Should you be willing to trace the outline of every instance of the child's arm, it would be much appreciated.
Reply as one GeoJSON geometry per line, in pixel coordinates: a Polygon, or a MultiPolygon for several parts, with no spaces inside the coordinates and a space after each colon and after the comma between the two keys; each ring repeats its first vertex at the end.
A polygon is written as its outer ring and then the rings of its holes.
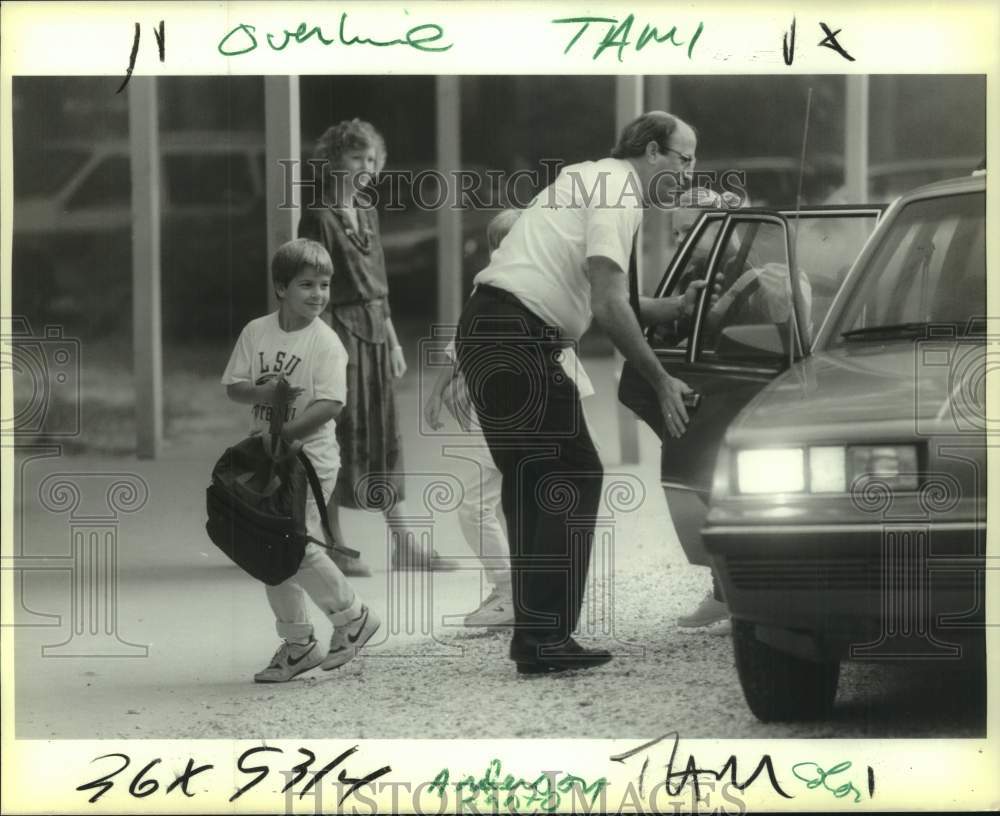
{"type": "MultiPolygon", "coordinates": [[[[228,398],[236,402],[246,404],[263,403],[270,404],[274,402],[276,379],[262,385],[255,385],[248,381],[234,383],[226,386],[226,391],[228,398]]],[[[290,386],[288,400],[292,401],[303,392],[302,387],[290,386]]]]}
{"type": "Polygon", "coordinates": [[[300,414],[293,419],[285,422],[281,435],[288,440],[301,439],[307,437],[329,421],[337,418],[343,407],[343,403],[335,400],[321,399],[313,402],[300,414]]]}
{"type": "Polygon", "coordinates": [[[393,377],[399,379],[405,375],[407,367],[403,350],[398,340],[391,317],[387,317],[385,323],[386,331],[390,349],[390,358],[393,377]]]}
{"type": "Polygon", "coordinates": [[[455,366],[443,367],[428,397],[424,407],[424,419],[433,430],[440,430],[443,426],[440,420],[440,414],[443,403],[444,392],[455,376],[455,366]]]}

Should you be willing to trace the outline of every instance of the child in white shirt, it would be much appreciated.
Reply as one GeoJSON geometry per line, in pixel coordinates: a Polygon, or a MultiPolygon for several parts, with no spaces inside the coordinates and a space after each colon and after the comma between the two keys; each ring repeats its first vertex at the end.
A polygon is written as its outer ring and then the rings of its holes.
{"type": "MultiPolygon", "coordinates": [[[[282,436],[294,446],[300,444],[314,466],[326,498],[331,495],[340,463],[334,423],[345,401],[347,353],[335,332],[318,317],[328,303],[333,264],[324,246],[308,239],[297,239],[280,246],[272,261],[272,281],[280,303],[278,311],[250,321],[241,333],[222,378],[230,400],[251,405],[251,433],[267,433],[273,410],[285,411],[282,436]],[[280,376],[290,385],[287,403],[278,405],[274,389],[280,376]]],[[[318,545],[309,541],[298,573],[278,586],[266,586],[267,597],[276,619],[277,634],[284,640],[267,667],[255,675],[255,682],[285,682],[319,665],[328,671],[350,661],[379,628],[380,620],[358,597],[340,570],[318,545]],[[307,610],[306,593],[327,616],[335,627],[329,649],[325,653],[317,643],[307,610]]],[[[325,539],[316,502],[311,494],[306,498],[306,527],[308,535],[321,541],[325,539]]]]}

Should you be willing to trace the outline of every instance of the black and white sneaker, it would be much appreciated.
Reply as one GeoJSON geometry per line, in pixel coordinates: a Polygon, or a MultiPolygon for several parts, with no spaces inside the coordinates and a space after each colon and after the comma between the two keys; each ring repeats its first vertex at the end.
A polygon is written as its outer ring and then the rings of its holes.
{"type": "Polygon", "coordinates": [[[290,681],[295,677],[316,667],[322,662],[324,656],[314,636],[307,644],[293,644],[285,640],[276,652],[267,668],[255,674],[253,679],[258,683],[277,683],[290,681]]]}
{"type": "Polygon", "coordinates": [[[321,665],[324,670],[331,670],[345,664],[355,657],[359,651],[379,629],[381,622],[379,617],[366,605],[356,600],[351,607],[333,616],[334,628],[329,650],[321,665]]]}

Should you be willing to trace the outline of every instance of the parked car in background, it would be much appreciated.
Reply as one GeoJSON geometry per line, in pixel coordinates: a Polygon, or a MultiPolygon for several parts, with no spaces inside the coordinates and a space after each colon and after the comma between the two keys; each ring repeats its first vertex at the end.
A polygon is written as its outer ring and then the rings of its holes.
{"type": "MultiPolygon", "coordinates": [[[[132,268],[131,257],[132,214],[129,144],[127,139],[92,141],[68,139],[47,143],[16,157],[14,183],[13,290],[15,311],[36,324],[58,322],[91,336],[127,331],[131,317],[132,268]]],[[[248,320],[266,310],[269,276],[266,239],[265,155],[262,133],[209,132],[163,133],[160,138],[161,289],[165,332],[174,336],[232,336],[248,320]]],[[[392,299],[398,311],[432,320],[436,303],[438,226],[436,209],[420,206],[408,184],[401,184],[395,200],[380,194],[381,223],[392,299]]],[[[488,262],[485,229],[495,210],[463,210],[463,287],[468,293],[472,278],[488,262]]],[[[433,185],[427,185],[424,198],[434,201],[433,185]]]]}
{"type": "MultiPolygon", "coordinates": [[[[48,143],[16,159],[14,181],[13,289],[15,308],[35,322],[54,320],[102,334],[129,326],[131,314],[131,243],[132,225],[130,159],[127,139],[95,141],[69,140],[48,143]]],[[[160,138],[161,287],[165,331],[172,334],[225,335],[266,308],[267,280],[263,143],[258,135],[223,132],[164,133],[160,138]]]]}
{"type": "MultiPolygon", "coordinates": [[[[661,477],[680,540],[691,562],[713,565],[730,608],[737,671],[749,707],[761,721],[818,718],[830,713],[842,659],[954,660],[983,653],[986,475],[985,432],[986,344],[985,177],[981,174],[922,187],[895,201],[872,231],[879,210],[858,207],[788,213],[760,211],[707,211],[680,248],[657,292],[662,297],[678,292],[693,278],[709,280],[694,320],[675,331],[653,329],[646,335],[665,369],[693,387],[702,398],[682,439],[663,438],[661,477]],[[730,299],[709,295],[716,280],[727,293],[735,280],[750,280],[730,299]]],[[[660,433],[658,408],[643,379],[626,365],[619,397],[660,433]]]]}

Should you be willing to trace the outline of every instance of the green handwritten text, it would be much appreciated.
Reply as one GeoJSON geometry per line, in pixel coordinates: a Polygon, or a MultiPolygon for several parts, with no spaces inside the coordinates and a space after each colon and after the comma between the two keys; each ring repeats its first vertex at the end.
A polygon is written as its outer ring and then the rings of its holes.
{"type": "MultiPolygon", "coordinates": [[[[844,782],[832,788],[829,782],[829,778],[842,773],[851,768],[851,761],[843,761],[825,770],[818,764],[810,761],[798,763],[792,767],[792,772],[797,778],[806,783],[806,787],[810,789],[823,788],[827,790],[836,798],[840,799],[853,794],[853,803],[859,803],[862,798],[860,791],[850,782],[844,782]]],[[[872,771],[869,767],[869,785],[870,793],[874,786],[872,771]]]]}
{"type": "Polygon", "coordinates": [[[569,803],[574,811],[575,805],[586,806],[588,813],[597,797],[607,786],[607,779],[602,777],[589,784],[581,777],[571,774],[561,776],[559,771],[542,772],[531,781],[508,774],[501,776],[501,761],[494,758],[481,776],[465,775],[456,782],[451,782],[450,771],[446,768],[441,770],[430,784],[429,791],[445,800],[448,787],[453,787],[460,806],[482,804],[490,807],[495,812],[497,806],[507,808],[511,812],[527,812],[538,810],[550,813],[559,809],[564,795],[572,793],[569,803]]]}
{"type": "MultiPolygon", "coordinates": [[[[436,23],[424,23],[410,27],[402,36],[393,38],[362,36],[349,29],[347,12],[343,12],[340,16],[336,37],[326,35],[320,26],[302,22],[293,28],[286,28],[279,32],[266,32],[263,36],[268,47],[274,51],[283,51],[292,43],[299,45],[314,39],[323,46],[330,46],[338,43],[344,46],[365,45],[380,48],[398,46],[406,46],[422,52],[441,52],[450,50],[454,43],[441,43],[445,36],[444,27],[436,23]]],[[[221,39],[217,46],[220,54],[231,57],[247,54],[257,49],[259,44],[256,26],[241,21],[221,39]]]]}
{"type": "Polygon", "coordinates": [[[632,13],[620,21],[616,18],[591,16],[553,19],[554,24],[571,24],[579,27],[563,51],[567,55],[588,30],[591,24],[606,24],[607,28],[602,39],[598,43],[592,57],[596,61],[607,49],[617,49],[619,62],[623,61],[625,50],[633,43],[636,52],[642,51],[650,43],[680,47],[687,45],[688,60],[692,58],[695,46],[704,29],[704,23],[700,22],[687,42],[677,39],[678,31],[676,26],[661,34],[657,27],[646,23],[637,38],[631,39],[635,18],[632,13]]]}

